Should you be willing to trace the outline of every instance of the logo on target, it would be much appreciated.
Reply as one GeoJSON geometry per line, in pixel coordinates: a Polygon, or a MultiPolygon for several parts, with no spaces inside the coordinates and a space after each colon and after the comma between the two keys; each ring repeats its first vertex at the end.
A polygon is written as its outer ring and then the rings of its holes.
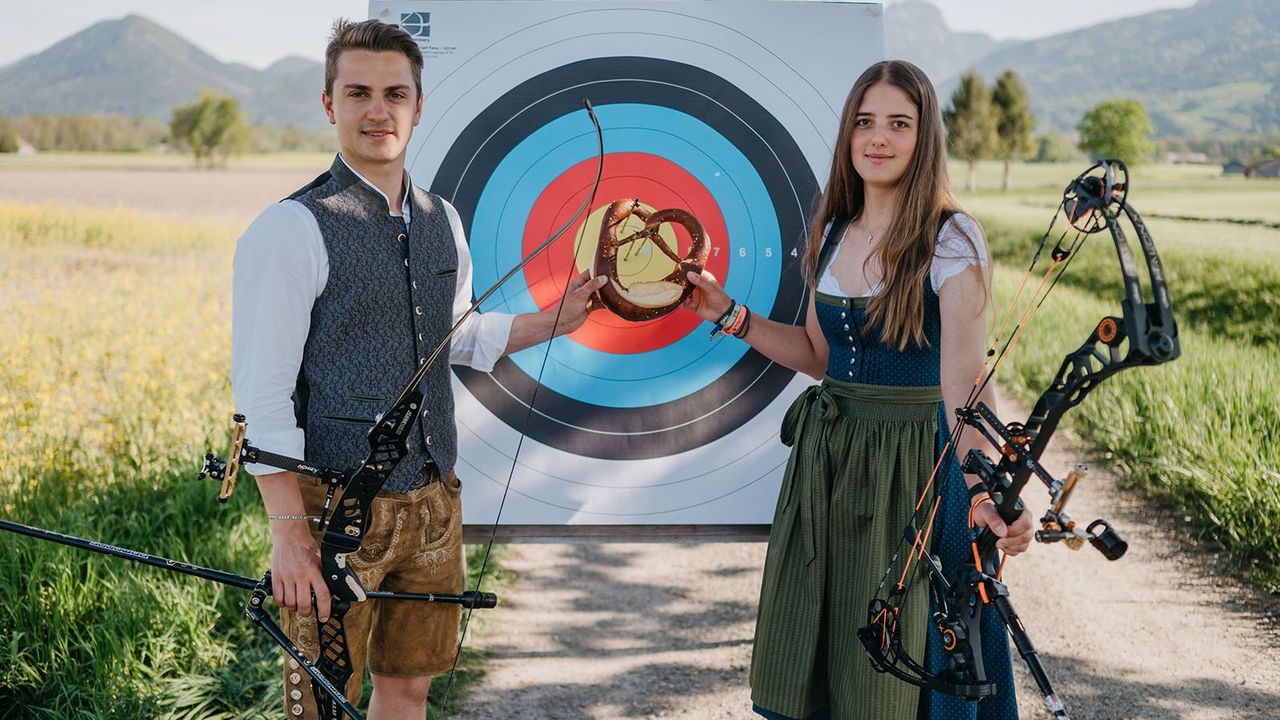
{"type": "Polygon", "coordinates": [[[423,41],[430,39],[430,12],[410,12],[408,13],[401,13],[400,20],[400,27],[416,40],[423,41]]]}

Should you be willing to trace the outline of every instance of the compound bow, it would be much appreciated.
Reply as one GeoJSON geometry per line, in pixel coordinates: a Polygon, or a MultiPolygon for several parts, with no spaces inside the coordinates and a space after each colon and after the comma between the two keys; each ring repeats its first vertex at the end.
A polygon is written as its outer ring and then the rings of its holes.
{"type": "Polygon", "coordinates": [[[956,410],[956,433],[942,451],[929,483],[935,498],[928,503],[926,488],[868,608],[867,624],[857,633],[875,669],[920,687],[977,700],[997,692],[984,670],[980,621],[984,607],[993,608],[1005,622],[1019,653],[1027,663],[1055,718],[1068,718],[1009,599],[1008,589],[1001,581],[1002,561],[996,550],[997,537],[987,529],[975,529],[970,517],[972,557],[948,575],[936,556],[927,551],[933,519],[941,500],[935,481],[955,459],[957,444],[965,428],[973,428],[998,450],[998,462],[974,448],[964,458],[961,469],[981,479],[974,491],[986,491],[1005,522],[1010,524],[1024,512],[1020,494],[1033,475],[1047,486],[1050,502],[1035,538],[1042,543],[1062,541],[1075,550],[1086,540],[1112,562],[1124,555],[1128,544],[1105,520],[1097,519],[1082,530],[1063,509],[1084,472],[1082,467],[1059,481],[1041,465],[1040,458],[1065,412],[1079,404],[1101,381],[1126,368],[1170,362],[1180,354],[1177,333],[1161,263],[1153,241],[1137,211],[1127,202],[1128,170],[1120,161],[1101,161],[1074,179],[1068,186],[986,358],[966,403],[956,410]],[[1090,234],[1109,231],[1119,259],[1125,293],[1119,317],[1104,316],[1080,347],[1066,356],[1049,388],[1040,396],[1026,421],[1005,424],[978,397],[1090,234]],[[939,635],[945,660],[942,668],[931,671],[903,646],[900,625],[914,621],[901,611],[918,575],[926,575],[934,605],[930,618],[939,635]],[[1050,251],[1051,264],[1026,302],[1022,296],[1061,215],[1068,224],[1050,251]],[[1146,264],[1151,300],[1144,300],[1137,264],[1119,220],[1123,215],[1134,229],[1146,264]],[[909,572],[914,560],[924,567],[916,573],[909,572]],[[895,570],[900,572],[896,583],[887,582],[895,570]]]}

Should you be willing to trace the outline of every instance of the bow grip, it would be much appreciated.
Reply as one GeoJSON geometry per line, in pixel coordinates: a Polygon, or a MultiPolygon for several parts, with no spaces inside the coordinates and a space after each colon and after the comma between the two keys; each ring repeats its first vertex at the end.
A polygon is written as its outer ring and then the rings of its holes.
{"type": "Polygon", "coordinates": [[[346,553],[322,553],[321,565],[325,582],[331,594],[335,597],[348,602],[361,602],[367,599],[367,594],[366,590],[356,574],[346,563],[346,553]]]}

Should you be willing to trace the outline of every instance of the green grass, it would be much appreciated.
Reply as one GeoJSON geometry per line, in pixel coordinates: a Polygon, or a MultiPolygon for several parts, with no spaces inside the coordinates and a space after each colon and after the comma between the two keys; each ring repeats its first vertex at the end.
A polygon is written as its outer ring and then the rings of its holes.
{"type": "MultiPolygon", "coordinates": [[[[1249,579],[1272,592],[1280,592],[1280,392],[1280,229],[1259,225],[1148,217],[1147,195],[1159,209],[1230,220],[1273,217],[1280,204],[1280,184],[1198,179],[1183,168],[1156,168],[1135,170],[1131,203],[1145,218],[1161,257],[1180,334],[1183,356],[1166,366],[1128,370],[1105,381],[1066,421],[1131,483],[1182,517],[1187,532],[1226,552],[1249,579]]],[[[1002,371],[1000,381],[1025,400],[1035,397],[1047,386],[1065,354],[1081,344],[1102,316],[1119,312],[1120,273],[1110,238],[1101,234],[1089,239],[1002,371]]],[[[1005,195],[983,192],[965,200],[984,222],[997,265],[995,307],[1006,307],[1060,196],[1030,191],[1005,195]]]]}
{"type": "MultiPolygon", "coordinates": [[[[212,223],[167,221],[134,212],[0,205],[0,312],[8,334],[0,350],[0,518],[256,578],[267,566],[269,539],[254,482],[243,480],[230,504],[218,505],[213,484],[194,481],[199,459],[207,448],[227,448],[231,407],[229,377],[230,259],[238,228],[212,223]]],[[[241,614],[248,592],[12,534],[0,535],[0,718],[277,718],[281,704],[280,651],[241,614]]],[[[483,668],[482,658],[468,648],[456,697],[483,668]]],[[[485,581],[491,591],[500,572],[485,581]]]]}

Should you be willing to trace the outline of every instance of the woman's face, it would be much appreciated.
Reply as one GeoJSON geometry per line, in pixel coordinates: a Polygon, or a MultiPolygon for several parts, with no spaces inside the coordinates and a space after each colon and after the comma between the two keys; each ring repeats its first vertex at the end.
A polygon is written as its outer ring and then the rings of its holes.
{"type": "Polygon", "coordinates": [[[851,150],[854,169],[867,185],[892,187],[903,177],[912,160],[916,148],[918,121],[918,110],[908,96],[899,88],[886,82],[880,82],[867,89],[863,96],[855,118],[851,150]]]}

